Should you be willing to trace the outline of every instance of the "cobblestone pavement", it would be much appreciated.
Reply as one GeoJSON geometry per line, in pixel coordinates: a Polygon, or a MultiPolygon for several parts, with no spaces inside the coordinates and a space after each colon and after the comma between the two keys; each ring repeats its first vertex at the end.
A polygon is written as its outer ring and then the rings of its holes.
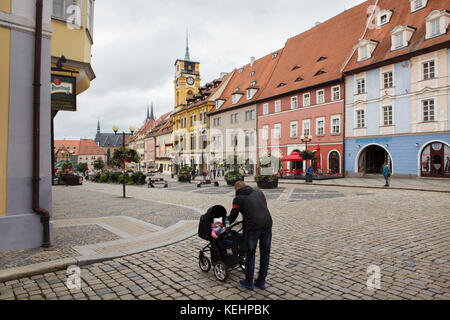
{"type": "MultiPolygon", "coordinates": [[[[270,209],[274,220],[271,260],[266,290],[247,291],[238,287],[237,282],[244,276],[240,270],[231,271],[230,278],[224,283],[218,283],[212,272],[204,273],[199,269],[198,260],[199,249],[207,243],[195,236],[183,241],[164,247],[100,263],[83,266],[81,270],[81,289],[69,290],[66,285],[67,275],[65,270],[47,273],[0,283],[0,299],[195,299],[290,299],[450,299],[450,195],[441,193],[395,190],[346,188],[306,185],[282,186],[284,189],[266,192],[270,209]],[[380,289],[371,291],[367,287],[369,266],[380,267],[380,289]]],[[[213,204],[221,204],[229,208],[232,201],[232,189],[225,189],[221,192],[188,186],[184,188],[176,189],[151,189],[132,187],[127,189],[131,201],[148,200],[164,203],[186,205],[205,210],[213,204]]],[[[121,194],[120,186],[86,184],[82,190],[100,192],[117,196],[121,194]]]]}

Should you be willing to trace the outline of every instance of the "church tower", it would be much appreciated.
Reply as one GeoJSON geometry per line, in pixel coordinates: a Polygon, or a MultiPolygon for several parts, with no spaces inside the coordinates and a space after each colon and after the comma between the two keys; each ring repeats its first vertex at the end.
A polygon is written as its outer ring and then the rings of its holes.
{"type": "Polygon", "coordinates": [[[191,61],[190,56],[188,39],[188,35],[186,35],[186,47],[184,60],[176,60],[175,65],[175,79],[174,83],[175,99],[175,111],[178,111],[182,108],[187,105],[187,98],[193,96],[198,93],[201,81],[199,67],[200,63],[198,62],[191,61]]]}

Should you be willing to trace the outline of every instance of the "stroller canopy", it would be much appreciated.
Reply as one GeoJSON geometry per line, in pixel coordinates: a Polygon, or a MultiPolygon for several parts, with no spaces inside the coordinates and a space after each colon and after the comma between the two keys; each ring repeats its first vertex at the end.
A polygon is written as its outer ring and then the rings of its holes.
{"type": "Polygon", "coordinates": [[[222,206],[221,205],[217,205],[208,209],[207,213],[203,215],[200,217],[198,233],[199,237],[206,240],[210,240],[211,236],[211,223],[212,225],[214,219],[217,218],[222,218],[223,223],[224,222],[226,218],[227,213],[226,209],[222,206]]]}

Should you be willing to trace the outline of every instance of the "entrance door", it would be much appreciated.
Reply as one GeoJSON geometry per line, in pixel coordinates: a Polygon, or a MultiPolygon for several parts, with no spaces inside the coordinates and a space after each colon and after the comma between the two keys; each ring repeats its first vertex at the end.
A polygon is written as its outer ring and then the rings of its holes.
{"type": "Polygon", "coordinates": [[[439,142],[435,142],[430,144],[425,147],[422,153],[421,158],[421,176],[436,177],[450,177],[450,148],[445,144],[439,142]]]}
{"type": "Polygon", "coordinates": [[[329,158],[329,173],[332,174],[340,174],[340,157],[338,152],[334,151],[330,153],[329,158]]]}
{"type": "Polygon", "coordinates": [[[392,163],[388,153],[385,149],[377,145],[371,145],[366,148],[362,152],[358,161],[359,171],[360,172],[368,174],[381,174],[383,170],[383,165],[386,161],[392,167],[392,163]]]}

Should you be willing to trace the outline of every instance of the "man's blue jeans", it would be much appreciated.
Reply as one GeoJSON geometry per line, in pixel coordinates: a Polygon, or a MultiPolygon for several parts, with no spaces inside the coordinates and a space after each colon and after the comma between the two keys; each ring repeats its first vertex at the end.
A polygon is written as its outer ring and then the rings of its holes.
{"type": "Polygon", "coordinates": [[[260,250],[260,266],[259,271],[258,282],[264,283],[267,275],[269,265],[271,244],[272,236],[272,229],[271,228],[261,231],[248,231],[244,232],[244,236],[246,247],[246,259],[245,268],[246,280],[249,282],[253,281],[254,272],[255,264],[255,255],[258,242],[259,240],[260,250]]]}

